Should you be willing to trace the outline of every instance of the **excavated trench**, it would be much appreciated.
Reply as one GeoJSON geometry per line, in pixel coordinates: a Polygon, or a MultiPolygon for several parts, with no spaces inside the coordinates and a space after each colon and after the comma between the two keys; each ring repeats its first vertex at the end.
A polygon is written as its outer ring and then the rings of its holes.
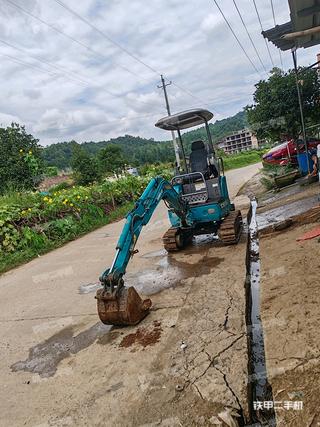
{"type": "Polygon", "coordinates": [[[251,426],[276,426],[276,419],[274,409],[264,409],[264,402],[273,402],[273,397],[272,388],[268,381],[266,363],[263,327],[260,314],[260,265],[259,242],[258,226],[256,218],[257,201],[252,198],[250,208],[247,216],[248,236],[247,242],[246,273],[245,289],[246,295],[246,317],[248,344],[248,371],[249,375],[248,382],[248,393],[249,411],[251,426]]]}

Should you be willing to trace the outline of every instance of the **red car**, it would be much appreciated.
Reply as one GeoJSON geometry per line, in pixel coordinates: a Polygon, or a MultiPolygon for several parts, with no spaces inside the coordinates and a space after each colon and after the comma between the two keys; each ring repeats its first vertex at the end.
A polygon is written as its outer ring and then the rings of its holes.
{"type": "MultiPolygon", "coordinates": [[[[296,142],[296,141],[292,139],[274,147],[265,154],[263,155],[262,159],[264,163],[278,165],[284,165],[291,164],[296,165],[298,164],[297,157],[297,152],[301,153],[305,152],[305,148],[304,143],[300,140],[296,142]]],[[[307,142],[308,150],[312,149],[316,149],[318,144],[320,144],[320,140],[314,138],[310,138],[307,142]]]]}

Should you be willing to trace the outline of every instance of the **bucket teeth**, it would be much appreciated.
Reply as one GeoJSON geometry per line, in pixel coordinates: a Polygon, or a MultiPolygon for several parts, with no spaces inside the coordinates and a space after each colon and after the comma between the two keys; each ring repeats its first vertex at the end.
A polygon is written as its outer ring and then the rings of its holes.
{"type": "Polygon", "coordinates": [[[150,299],[142,300],[133,286],[128,288],[122,288],[120,293],[117,295],[112,294],[104,289],[99,289],[96,294],[98,314],[100,319],[104,324],[122,326],[135,325],[141,321],[148,313],[152,303],[150,299]]]}

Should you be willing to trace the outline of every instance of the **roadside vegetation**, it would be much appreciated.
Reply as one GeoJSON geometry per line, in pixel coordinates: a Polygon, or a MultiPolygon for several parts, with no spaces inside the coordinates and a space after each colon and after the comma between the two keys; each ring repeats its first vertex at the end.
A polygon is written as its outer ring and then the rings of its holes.
{"type": "Polygon", "coordinates": [[[0,272],[3,272],[26,261],[60,246],[66,242],[106,224],[123,217],[132,207],[135,200],[141,195],[151,176],[148,174],[142,177],[127,176],[112,182],[107,181],[86,186],[75,185],[70,188],[56,187],[45,193],[27,191],[22,193],[14,192],[0,197],[0,272]]]}
{"type": "Polygon", "coordinates": [[[253,150],[242,152],[237,154],[229,155],[228,156],[223,154],[222,156],[225,168],[225,170],[227,170],[239,168],[260,162],[261,162],[262,156],[269,148],[265,148],[263,149],[257,150],[253,150]]]}

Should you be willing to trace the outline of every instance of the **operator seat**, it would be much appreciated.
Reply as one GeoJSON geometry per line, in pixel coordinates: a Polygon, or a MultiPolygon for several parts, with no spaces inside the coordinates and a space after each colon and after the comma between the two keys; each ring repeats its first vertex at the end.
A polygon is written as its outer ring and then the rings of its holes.
{"type": "Polygon", "coordinates": [[[190,159],[190,164],[191,172],[198,172],[202,173],[205,177],[206,178],[208,178],[210,174],[208,162],[207,157],[208,155],[207,150],[203,141],[202,140],[198,140],[193,142],[192,141],[190,159]]]}

